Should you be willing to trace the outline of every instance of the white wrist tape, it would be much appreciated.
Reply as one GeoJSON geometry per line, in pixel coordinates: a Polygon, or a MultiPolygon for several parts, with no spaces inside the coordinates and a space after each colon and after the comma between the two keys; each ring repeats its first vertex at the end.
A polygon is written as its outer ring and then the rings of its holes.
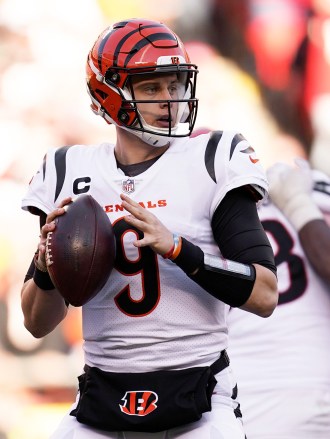
{"type": "Polygon", "coordinates": [[[320,210],[315,204],[312,199],[308,194],[302,193],[292,198],[284,207],[283,212],[288,219],[294,227],[298,232],[309,222],[313,220],[320,219],[324,219],[322,214],[320,210]]]}

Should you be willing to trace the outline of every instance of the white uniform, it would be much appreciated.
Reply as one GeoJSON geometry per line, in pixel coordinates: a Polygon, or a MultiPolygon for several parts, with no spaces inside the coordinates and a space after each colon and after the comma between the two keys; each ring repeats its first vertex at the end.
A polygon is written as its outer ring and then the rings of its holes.
{"type": "MultiPolygon", "coordinates": [[[[274,250],[276,264],[278,268],[278,279],[280,295],[279,304],[270,318],[261,319],[250,313],[245,313],[238,309],[232,309],[228,316],[229,336],[229,352],[239,385],[239,394],[247,437],[254,439],[330,439],[330,286],[324,283],[315,272],[305,256],[296,232],[278,209],[268,202],[259,206],[259,215],[274,250]]],[[[313,197],[325,215],[330,213],[330,179],[318,172],[314,172],[315,187],[313,197]]]]}
{"type": "MultiPolygon", "coordinates": [[[[242,136],[233,132],[224,132],[217,146],[206,148],[210,134],[176,140],[166,152],[146,171],[134,178],[125,176],[117,168],[113,145],[85,146],[78,145],[67,148],[50,150],[43,165],[32,181],[23,202],[23,209],[33,205],[48,214],[65,197],[87,193],[93,196],[104,208],[113,224],[117,242],[117,254],[116,265],[107,283],[99,294],[83,307],[83,329],[85,360],[87,365],[114,372],[141,372],[165,369],[176,369],[209,365],[219,357],[219,352],[227,347],[227,320],[228,306],[213,297],[186,276],[184,272],[172,262],[154,254],[149,248],[136,249],[131,243],[140,232],[133,230],[123,219],[120,196],[123,191],[153,213],[172,231],[188,239],[208,253],[219,255],[219,249],[214,241],[210,224],[214,211],[229,190],[247,184],[253,185],[263,194],[267,188],[265,176],[254,155],[254,151],[242,136]]],[[[230,398],[232,388],[225,390],[230,398]]],[[[237,436],[227,436],[231,439],[237,436]]]]}

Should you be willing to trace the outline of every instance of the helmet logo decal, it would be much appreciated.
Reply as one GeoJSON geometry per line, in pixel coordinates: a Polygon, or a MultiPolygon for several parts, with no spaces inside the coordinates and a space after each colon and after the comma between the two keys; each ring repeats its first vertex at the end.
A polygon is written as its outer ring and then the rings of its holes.
{"type": "Polygon", "coordinates": [[[185,59],[180,55],[175,55],[171,56],[160,56],[157,60],[157,65],[167,65],[171,64],[174,65],[185,64],[185,59]]]}

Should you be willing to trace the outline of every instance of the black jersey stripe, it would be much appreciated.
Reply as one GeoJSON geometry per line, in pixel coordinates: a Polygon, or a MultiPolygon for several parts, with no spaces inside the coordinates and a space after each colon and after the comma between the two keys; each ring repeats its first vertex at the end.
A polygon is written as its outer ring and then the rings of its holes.
{"type": "Polygon", "coordinates": [[[45,155],[43,159],[42,172],[43,170],[43,181],[45,180],[46,170],[46,163],[47,155],[45,155]]]}
{"type": "Polygon", "coordinates": [[[215,156],[218,145],[221,138],[223,134],[223,131],[214,131],[211,135],[206,147],[204,159],[206,168],[210,176],[215,183],[218,181],[216,181],[215,168],[215,156]]]}
{"type": "Polygon", "coordinates": [[[330,196],[330,183],[325,181],[318,181],[314,182],[314,188],[313,186],[314,191],[320,192],[322,193],[330,196]]]}
{"type": "Polygon", "coordinates": [[[246,140],[244,136],[241,134],[236,134],[233,139],[231,143],[230,154],[229,160],[231,160],[233,154],[236,147],[241,141],[246,140]]]}
{"type": "MultiPolygon", "coordinates": [[[[118,55],[122,47],[127,40],[133,35],[141,30],[149,28],[158,27],[163,27],[163,25],[161,24],[157,25],[153,24],[152,25],[148,25],[142,26],[130,32],[121,39],[117,45],[117,46],[114,52],[114,61],[113,65],[117,67],[117,63],[118,55]]],[[[127,64],[126,62],[125,65],[127,64]]]]}
{"type": "Polygon", "coordinates": [[[55,194],[54,201],[55,203],[62,189],[64,183],[66,172],[66,156],[67,152],[70,147],[71,146],[65,146],[58,149],[55,154],[55,158],[56,180],[56,189],[55,194]]]}

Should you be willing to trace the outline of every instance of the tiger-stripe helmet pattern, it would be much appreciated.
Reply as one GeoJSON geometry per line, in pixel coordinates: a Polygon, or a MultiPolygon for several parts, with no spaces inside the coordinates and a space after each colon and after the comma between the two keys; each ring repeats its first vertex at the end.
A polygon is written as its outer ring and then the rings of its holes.
{"type": "MultiPolygon", "coordinates": [[[[191,63],[188,55],[182,42],[177,35],[162,23],[143,19],[131,19],[116,23],[103,31],[94,44],[88,56],[86,69],[87,73],[87,88],[92,101],[91,107],[95,114],[100,115],[108,122],[132,132],[146,142],[154,146],[162,146],[170,142],[172,138],[189,136],[193,129],[196,118],[198,101],[195,96],[196,84],[197,66],[191,63]],[[132,85],[132,77],[139,75],[163,73],[176,74],[180,82],[184,83],[182,95],[173,101],[178,103],[178,109],[174,125],[167,128],[154,127],[146,123],[138,110],[132,85]]],[[[165,102],[170,106],[167,101],[156,101],[149,102],[165,102]]]]}

